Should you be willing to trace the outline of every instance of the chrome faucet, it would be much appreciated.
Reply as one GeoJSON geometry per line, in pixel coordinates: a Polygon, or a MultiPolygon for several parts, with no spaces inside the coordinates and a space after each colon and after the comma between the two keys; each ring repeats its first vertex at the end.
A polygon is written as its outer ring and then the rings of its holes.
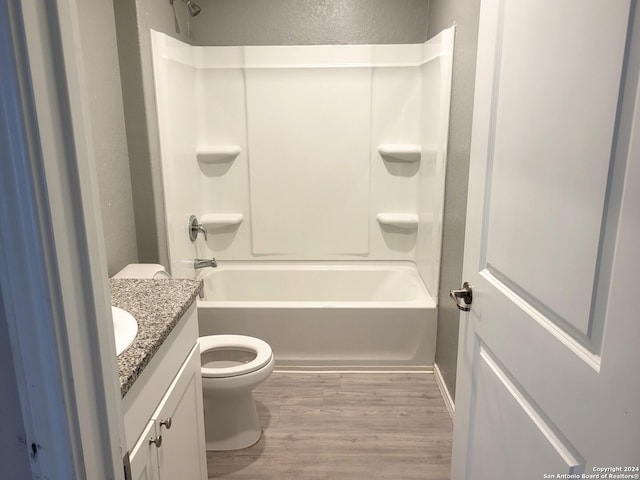
{"type": "Polygon", "coordinates": [[[189,238],[193,243],[196,239],[199,233],[203,233],[206,242],[207,238],[207,233],[206,229],[203,225],[199,223],[197,218],[195,215],[191,215],[189,219],[189,223],[188,227],[189,231],[189,238]]]}
{"type": "Polygon", "coordinates": [[[194,259],[194,269],[200,269],[208,267],[214,268],[217,267],[217,263],[215,258],[209,259],[202,259],[196,258],[198,259],[194,259]]]}

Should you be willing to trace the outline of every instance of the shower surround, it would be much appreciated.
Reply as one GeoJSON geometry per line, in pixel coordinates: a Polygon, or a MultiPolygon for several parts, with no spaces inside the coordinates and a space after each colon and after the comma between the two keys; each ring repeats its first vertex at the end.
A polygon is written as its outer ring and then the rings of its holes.
{"type": "Polygon", "coordinates": [[[227,298],[219,285],[199,305],[201,333],[243,333],[262,337],[273,345],[278,365],[310,367],[336,366],[429,368],[434,362],[436,309],[440,260],[444,177],[448,127],[453,29],[447,29],[424,44],[377,45],[194,47],[157,32],[152,32],[154,65],[171,275],[194,279],[193,258],[217,257],[221,271],[211,273],[205,284],[232,282],[224,291],[243,292],[246,298],[227,298]],[[384,297],[389,285],[370,285],[371,294],[359,287],[377,280],[412,286],[410,303],[384,297]],[[208,232],[192,242],[187,232],[189,215],[195,214],[208,232]],[[277,307],[277,316],[254,315],[259,302],[261,308],[277,307]],[[300,297],[301,282],[308,282],[315,295],[300,297]],[[273,298],[260,294],[261,288],[275,292],[273,298]],[[335,298],[335,285],[340,285],[341,295],[335,298]],[[328,343],[340,337],[349,341],[328,343]]]}

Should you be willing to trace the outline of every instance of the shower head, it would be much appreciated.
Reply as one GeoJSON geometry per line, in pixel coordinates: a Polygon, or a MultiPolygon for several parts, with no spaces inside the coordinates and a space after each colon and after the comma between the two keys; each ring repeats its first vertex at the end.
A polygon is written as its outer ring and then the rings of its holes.
{"type": "MultiPolygon", "coordinates": [[[[201,7],[200,7],[196,4],[190,0],[182,0],[187,6],[188,11],[191,16],[193,17],[197,15],[201,12],[201,7]]],[[[169,0],[170,4],[172,5],[174,4],[174,0],[169,0]]]]}
{"type": "Polygon", "coordinates": [[[187,0],[186,3],[189,14],[193,17],[197,15],[201,12],[201,8],[190,0],[187,0]]]}

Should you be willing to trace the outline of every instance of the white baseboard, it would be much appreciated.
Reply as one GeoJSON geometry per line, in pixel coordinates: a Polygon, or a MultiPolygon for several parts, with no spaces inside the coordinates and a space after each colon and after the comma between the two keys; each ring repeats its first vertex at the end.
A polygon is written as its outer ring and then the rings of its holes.
{"type": "Polygon", "coordinates": [[[317,366],[306,365],[276,365],[273,372],[288,373],[418,373],[433,374],[433,366],[364,366],[332,365],[317,366]]]}
{"type": "Polygon", "coordinates": [[[448,411],[450,416],[453,420],[455,412],[455,405],[449,391],[443,378],[440,370],[437,364],[434,364],[434,373],[437,384],[440,390],[446,405],[448,411]]]}

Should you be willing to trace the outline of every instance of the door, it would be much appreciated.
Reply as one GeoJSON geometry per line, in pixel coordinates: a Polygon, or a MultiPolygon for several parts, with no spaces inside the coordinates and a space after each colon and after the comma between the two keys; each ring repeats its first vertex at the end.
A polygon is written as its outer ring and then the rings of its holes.
{"type": "Polygon", "coordinates": [[[638,15],[635,2],[588,0],[483,0],[481,8],[463,280],[472,283],[473,295],[470,312],[461,314],[452,471],[452,479],[505,479],[584,478],[580,474],[600,474],[602,468],[617,468],[637,479],[640,456],[640,320],[634,284],[640,269],[640,119],[637,87],[640,44],[638,15]],[[561,474],[578,474],[574,477],[557,477],[561,474]]]}
{"type": "Polygon", "coordinates": [[[203,480],[207,478],[202,389],[201,376],[200,353],[199,345],[195,346],[185,362],[165,395],[153,417],[162,438],[162,445],[157,449],[158,455],[158,464],[161,480],[203,480]]]}
{"type": "Polygon", "coordinates": [[[132,480],[160,480],[159,472],[158,468],[157,443],[159,443],[156,433],[156,426],[154,421],[150,421],[145,428],[139,439],[138,443],[134,447],[131,452],[130,458],[131,476],[132,480]]]}

